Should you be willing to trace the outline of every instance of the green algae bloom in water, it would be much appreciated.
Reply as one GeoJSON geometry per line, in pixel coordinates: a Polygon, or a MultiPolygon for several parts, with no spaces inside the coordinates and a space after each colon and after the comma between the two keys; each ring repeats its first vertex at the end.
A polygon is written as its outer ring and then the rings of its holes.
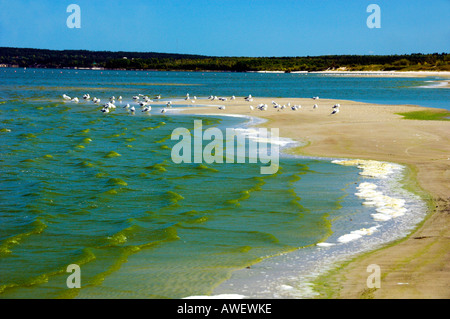
{"type": "Polygon", "coordinates": [[[114,151],[110,151],[109,153],[104,156],[107,158],[109,158],[118,157],[122,155],[114,151]]]}

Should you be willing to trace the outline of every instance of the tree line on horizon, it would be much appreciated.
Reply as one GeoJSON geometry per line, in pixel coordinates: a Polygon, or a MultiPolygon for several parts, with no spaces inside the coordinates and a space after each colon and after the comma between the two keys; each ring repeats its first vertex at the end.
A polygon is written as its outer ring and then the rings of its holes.
{"type": "Polygon", "coordinates": [[[419,53],[400,55],[334,55],[295,57],[220,57],[184,54],[178,54],[147,52],[124,52],[73,50],[53,50],[20,48],[0,47],[0,65],[37,68],[95,68],[137,70],[175,70],[198,71],[233,71],[237,72],[254,71],[282,71],[286,72],[303,71],[345,70],[358,71],[450,71],[450,55],[446,53],[423,54],[419,53]]]}

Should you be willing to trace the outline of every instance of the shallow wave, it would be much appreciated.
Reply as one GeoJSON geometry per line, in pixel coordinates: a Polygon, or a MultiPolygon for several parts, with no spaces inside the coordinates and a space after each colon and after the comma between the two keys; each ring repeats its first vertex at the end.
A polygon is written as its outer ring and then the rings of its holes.
{"type": "Polygon", "coordinates": [[[3,240],[3,241],[0,245],[0,257],[10,254],[12,252],[11,250],[13,246],[18,245],[19,245],[21,241],[28,237],[32,235],[36,235],[41,233],[47,228],[47,224],[46,224],[40,219],[36,219],[35,221],[31,223],[32,230],[19,234],[13,236],[3,240]]]}
{"type": "Polygon", "coordinates": [[[425,89],[436,88],[445,87],[449,85],[449,82],[447,81],[438,80],[435,80],[431,81],[426,81],[424,82],[429,83],[428,85],[418,86],[416,87],[419,88],[427,88],[425,89]]]}

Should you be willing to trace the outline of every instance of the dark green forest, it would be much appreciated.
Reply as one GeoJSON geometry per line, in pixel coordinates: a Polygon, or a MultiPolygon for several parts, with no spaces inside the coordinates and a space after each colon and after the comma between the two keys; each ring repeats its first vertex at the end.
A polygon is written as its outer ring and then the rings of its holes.
{"type": "Polygon", "coordinates": [[[446,53],[423,54],[417,53],[405,55],[334,55],[295,57],[219,57],[196,55],[162,53],[148,52],[122,52],[75,50],[51,50],[22,48],[0,47],[0,65],[34,68],[94,68],[138,70],[178,70],[201,71],[234,71],[238,72],[251,71],[283,71],[287,72],[304,71],[344,70],[359,71],[450,71],[450,55],[446,53]]]}

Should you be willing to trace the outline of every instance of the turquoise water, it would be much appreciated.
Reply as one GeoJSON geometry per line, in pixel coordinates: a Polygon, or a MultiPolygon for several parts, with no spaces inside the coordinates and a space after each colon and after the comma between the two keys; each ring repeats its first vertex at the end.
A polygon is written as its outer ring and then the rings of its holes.
{"type": "MultiPolygon", "coordinates": [[[[159,112],[166,102],[152,103],[152,114],[129,114],[120,107],[133,102],[131,97],[140,93],[152,96],[160,93],[165,98],[183,97],[187,92],[202,98],[218,91],[217,95],[292,96],[314,96],[329,97],[358,99],[366,94],[368,100],[384,98],[376,95],[389,86],[398,94],[398,100],[419,102],[415,95],[421,88],[414,88],[422,79],[344,79],[318,77],[306,78],[302,75],[287,75],[231,73],[148,72],[0,69],[0,227],[0,298],[175,298],[210,294],[238,270],[254,264],[274,260],[285,253],[302,251],[305,260],[314,255],[314,248],[317,243],[336,238],[352,230],[376,225],[370,218],[371,208],[364,207],[354,194],[356,185],[364,180],[356,167],[336,165],[327,160],[281,157],[278,173],[271,175],[260,175],[260,163],[200,164],[174,164],[170,155],[174,143],[169,136],[176,127],[194,128],[194,120],[202,120],[204,128],[215,127],[221,128],[246,126],[247,118],[191,116],[159,112]],[[125,97],[113,113],[103,115],[98,107],[80,97],[86,93],[107,100],[111,95],[125,97]],[[66,266],[77,263],[81,268],[81,289],[68,289],[66,266]],[[62,94],[79,97],[81,103],[63,102],[62,94]]],[[[443,108],[448,100],[448,90],[422,89],[431,96],[425,103],[443,108]]],[[[404,233],[405,228],[398,223],[384,224],[384,234],[395,228],[404,233]]],[[[394,103],[397,99],[389,95],[383,103],[394,103]]],[[[257,287],[246,296],[257,296],[257,287]]]]}
{"type": "Polygon", "coordinates": [[[52,91],[57,94],[70,93],[82,95],[88,92],[93,96],[104,94],[107,98],[113,92],[121,93],[124,97],[133,95],[144,91],[150,94],[160,94],[164,97],[174,96],[183,97],[188,92],[194,95],[207,97],[212,94],[219,96],[246,96],[250,93],[254,96],[271,97],[306,97],[319,96],[323,98],[351,100],[366,102],[388,104],[409,104],[450,109],[450,93],[448,89],[438,90],[429,89],[444,80],[436,76],[419,78],[414,78],[353,76],[349,77],[314,74],[274,74],[215,72],[172,72],[75,70],[26,69],[0,69],[2,90],[18,89],[34,90],[36,95],[43,89],[52,91]]]}

